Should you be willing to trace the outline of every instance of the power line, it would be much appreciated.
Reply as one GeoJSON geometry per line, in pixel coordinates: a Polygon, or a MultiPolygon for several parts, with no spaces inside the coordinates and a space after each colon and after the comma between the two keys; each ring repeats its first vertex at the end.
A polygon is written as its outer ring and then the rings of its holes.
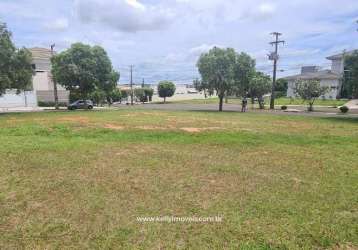
{"type": "Polygon", "coordinates": [[[275,46],[275,51],[273,52],[269,55],[269,59],[274,61],[273,72],[273,79],[270,104],[270,109],[274,109],[275,105],[275,88],[276,84],[277,68],[277,64],[279,57],[278,52],[278,48],[279,44],[283,44],[286,42],[283,40],[279,40],[279,38],[282,34],[278,32],[274,32],[270,34],[275,37],[275,41],[274,41],[270,43],[271,45],[275,46]]]}

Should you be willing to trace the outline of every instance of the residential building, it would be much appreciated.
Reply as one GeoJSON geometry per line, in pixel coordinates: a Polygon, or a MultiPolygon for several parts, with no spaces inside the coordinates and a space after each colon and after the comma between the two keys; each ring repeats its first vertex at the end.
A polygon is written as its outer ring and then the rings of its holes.
{"type": "MultiPolygon", "coordinates": [[[[33,65],[35,72],[33,79],[33,89],[36,93],[37,99],[40,102],[54,102],[54,84],[51,72],[51,61],[52,53],[50,49],[42,48],[32,48],[28,50],[32,53],[33,61],[33,65]]],[[[58,99],[60,103],[69,103],[69,91],[62,87],[61,85],[57,84],[58,99]]]]}
{"type": "Polygon", "coordinates": [[[288,86],[287,97],[295,97],[295,82],[300,79],[305,80],[319,80],[321,85],[321,86],[325,86],[329,89],[327,93],[320,98],[335,99],[340,96],[341,89],[342,85],[342,80],[344,72],[344,56],[351,54],[356,50],[342,53],[327,57],[327,59],[331,61],[331,69],[327,70],[323,70],[317,66],[308,66],[302,67],[300,74],[292,76],[285,77],[288,81],[288,86]]]}

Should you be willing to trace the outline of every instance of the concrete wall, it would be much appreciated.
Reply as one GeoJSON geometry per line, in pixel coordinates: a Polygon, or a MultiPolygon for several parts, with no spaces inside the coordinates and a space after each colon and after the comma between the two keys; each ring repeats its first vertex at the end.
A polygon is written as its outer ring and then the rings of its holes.
{"type": "MultiPolygon", "coordinates": [[[[46,71],[42,72],[36,72],[35,76],[33,78],[33,88],[36,92],[38,101],[45,102],[53,102],[54,100],[54,84],[52,80],[51,73],[46,71]]],[[[59,102],[64,103],[68,103],[69,101],[69,91],[66,91],[65,88],[58,84],[57,85],[59,102]]]]}
{"type": "Polygon", "coordinates": [[[33,89],[37,91],[43,91],[53,89],[53,85],[51,89],[50,83],[53,83],[51,82],[49,77],[48,72],[36,72],[36,73],[33,77],[33,89]]]}
{"type": "MultiPolygon", "coordinates": [[[[324,95],[324,98],[329,99],[336,99],[337,97],[339,84],[339,80],[325,79],[324,79],[320,81],[321,85],[321,86],[325,86],[329,88],[329,89],[328,93],[324,95]]],[[[289,80],[288,82],[288,86],[287,97],[296,97],[294,91],[295,85],[295,81],[293,80],[289,80]]]]}
{"type": "Polygon", "coordinates": [[[18,95],[17,95],[15,90],[8,90],[5,94],[0,97],[0,108],[8,108],[29,107],[37,107],[37,99],[36,95],[34,91],[29,91],[23,92],[18,95]]]}
{"type": "MultiPolygon", "coordinates": [[[[54,102],[54,92],[51,90],[38,90],[40,91],[36,91],[38,101],[45,102],[54,102]]],[[[58,99],[60,103],[69,103],[69,91],[63,90],[58,90],[58,99]]]]}
{"type": "MultiPolygon", "coordinates": [[[[39,91],[37,90],[44,91],[53,90],[54,84],[52,80],[52,77],[50,72],[44,71],[42,72],[36,72],[35,76],[33,76],[33,89],[37,91],[39,91]]],[[[57,85],[57,89],[60,90],[65,90],[65,88],[58,84],[57,85]]]]}
{"type": "Polygon", "coordinates": [[[344,69],[344,63],[343,59],[335,59],[337,60],[332,60],[332,63],[331,70],[336,73],[341,74],[343,73],[344,69]]]}

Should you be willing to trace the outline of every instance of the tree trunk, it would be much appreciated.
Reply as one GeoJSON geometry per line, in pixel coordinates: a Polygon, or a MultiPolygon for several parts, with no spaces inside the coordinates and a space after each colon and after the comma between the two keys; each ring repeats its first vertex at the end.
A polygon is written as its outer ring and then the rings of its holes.
{"type": "Polygon", "coordinates": [[[309,105],[308,111],[312,112],[314,110],[313,107],[313,103],[310,102],[309,105]]]}
{"type": "Polygon", "coordinates": [[[260,109],[264,109],[265,108],[264,101],[262,97],[261,96],[258,100],[260,109]]]}
{"type": "Polygon", "coordinates": [[[222,112],[223,110],[223,103],[224,99],[223,101],[224,97],[225,96],[220,96],[219,99],[219,111],[222,112]]]}
{"type": "Polygon", "coordinates": [[[166,102],[166,97],[164,97],[164,105],[166,102]]]}

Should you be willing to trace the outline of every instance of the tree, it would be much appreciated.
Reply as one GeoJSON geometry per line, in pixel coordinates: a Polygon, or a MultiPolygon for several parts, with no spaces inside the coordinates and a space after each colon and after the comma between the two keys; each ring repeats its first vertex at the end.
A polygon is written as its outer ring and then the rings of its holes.
{"type": "Polygon", "coordinates": [[[105,91],[98,89],[94,91],[89,94],[88,98],[89,98],[98,106],[102,105],[105,101],[107,96],[105,91]]]}
{"type": "Polygon", "coordinates": [[[308,110],[309,111],[313,111],[313,105],[316,99],[323,95],[327,93],[328,89],[328,87],[322,86],[320,85],[320,81],[318,80],[297,80],[295,83],[295,93],[305,101],[307,101],[309,105],[308,110]]]}
{"type": "Polygon", "coordinates": [[[154,90],[151,88],[144,88],[144,92],[146,97],[146,100],[150,102],[152,101],[152,98],[154,94],[154,90]]]}
{"type": "Polygon", "coordinates": [[[114,102],[121,102],[122,100],[122,91],[117,88],[115,88],[110,94],[110,100],[108,100],[108,103],[111,104],[114,102]]]}
{"type": "Polygon", "coordinates": [[[207,95],[211,96],[215,93],[213,91],[211,92],[207,92],[210,91],[209,88],[209,87],[204,81],[197,79],[193,81],[194,88],[200,92],[204,92],[204,97],[206,98],[209,96],[207,95]]]}
{"type": "Polygon", "coordinates": [[[343,97],[352,98],[358,98],[358,51],[355,51],[352,55],[346,56],[345,61],[345,72],[343,82],[342,95],[343,97]]]}
{"type": "Polygon", "coordinates": [[[263,96],[271,91],[271,77],[261,72],[256,72],[255,74],[250,81],[248,93],[251,98],[257,98],[259,103],[260,109],[264,109],[264,101],[263,96]]]}
{"type": "Polygon", "coordinates": [[[234,91],[235,81],[235,69],[237,56],[235,50],[230,48],[224,49],[215,47],[207,53],[201,55],[198,61],[197,66],[201,75],[202,80],[195,83],[196,87],[199,91],[204,89],[211,93],[216,93],[219,98],[219,111],[223,111],[223,101],[225,96],[234,91]]]}
{"type": "Polygon", "coordinates": [[[287,96],[288,85],[288,81],[284,78],[281,78],[276,81],[275,90],[276,93],[275,94],[276,97],[282,97],[287,96]]]}
{"type": "Polygon", "coordinates": [[[0,23],[0,95],[4,94],[7,89],[16,89],[19,94],[22,91],[31,89],[32,81],[32,77],[34,72],[32,66],[32,57],[30,52],[26,48],[18,49],[16,48],[11,39],[11,32],[7,28],[6,24],[0,23]]]}
{"type": "Polygon", "coordinates": [[[99,90],[103,91],[106,95],[108,97],[115,88],[120,76],[118,72],[114,71],[110,60],[104,49],[98,46],[91,47],[91,46],[80,43],[76,43],[71,46],[71,48],[59,54],[52,57],[52,73],[57,83],[63,86],[68,90],[76,93],[83,99],[89,97],[92,92],[99,90]]]}
{"type": "Polygon", "coordinates": [[[143,88],[138,88],[134,89],[134,94],[137,99],[141,102],[143,103],[146,102],[146,97],[145,92],[143,88]]]}
{"type": "Polygon", "coordinates": [[[247,54],[243,52],[237,55],[237,57],[235,67],[235,80],[234,93],[239,96],[246,96],[246,95],[250,88],[250,84],[253,77],[256,76],[256,61],[253,59],[247,54]]]}
{"type": "Polygon", "coordinates": [[[174,94],[176,90],[176,86],[172,82],[168,81],[160,81],[158,85],[158,91],[159,97],[164,98],[164,103],[166,103],[166,98],[168,97],[172,97],[174,94]]]}

